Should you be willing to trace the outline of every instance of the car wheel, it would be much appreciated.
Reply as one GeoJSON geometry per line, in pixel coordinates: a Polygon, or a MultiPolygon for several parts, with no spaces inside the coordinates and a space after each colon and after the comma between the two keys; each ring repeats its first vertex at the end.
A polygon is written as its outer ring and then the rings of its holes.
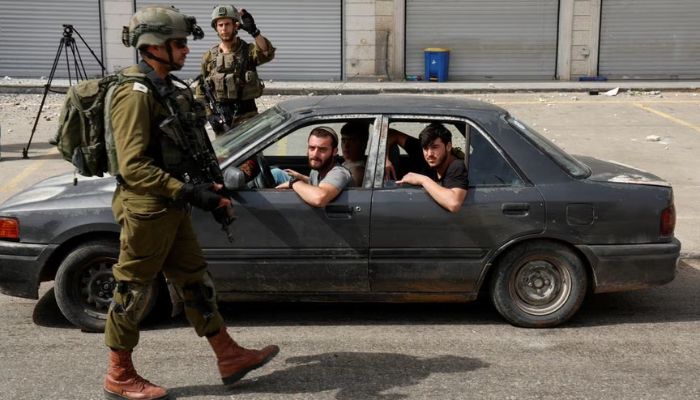
{"type": "MultiPolygon", "coordinates": [[[[106,241],[84,243],[73,249],[62,262],[56,274],[54,289],[57,303],[64,316],[72,323],[85,331],[100,332],[104,331],[108,310],[116,282],[112,274],[112,266],[118,261],[119,247],[118,242],[106,241]]],[[[155,281],[144,317],[149,314],[155,304],[158,296],[158,285],[155,281]]]]}
{"type": "Polygon", "coordinates": [[[585,268],[580,258],[563,245],[552,242],[532,242],[512,249],[497,262],[491,284],[491,298],[494,305],[501,315],[513,325],[532,328],[553,327],[566,321],[575,314],[583,302],[587,288],[588,280],[585,268]]]}

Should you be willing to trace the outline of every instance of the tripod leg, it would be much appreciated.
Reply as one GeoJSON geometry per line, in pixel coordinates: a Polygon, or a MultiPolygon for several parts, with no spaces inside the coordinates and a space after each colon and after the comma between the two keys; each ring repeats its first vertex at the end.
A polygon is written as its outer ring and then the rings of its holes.
{"type": "Polygon", "coordinates": [[[80,78],[79,79],[87,80],[88,78],[85,66],[84,65],[79,49],[75,43],[73,38],[74,43],[74,47],[72,48],[76,73],[80,78]]]}
{"type": "Polygon", "coordinates": [[[71,44],[72,38],[73,37],[69,37],[65,39],[65,48],[64,46],[65,53],[66,65],[68,76],[69,82],[69,86],[72,86],[72,78],[68,52],[71,47],[72,43],[71,44]]]}
{"type": "Polygon", "coordinates": [[[28,158],[28,153],[33,137],[35,133],[39,118],[43,108],[48,93],[50,89],[51,84],[55,74],[56,68],[60,58],[61,52],[65,45],[65,41],[63,37],[59,44],[49,77],[49,78],[45,87],[41,103],[37,114],[34,123],[27,146],[22,150],[23,158],[26,159],[28,158]]]}

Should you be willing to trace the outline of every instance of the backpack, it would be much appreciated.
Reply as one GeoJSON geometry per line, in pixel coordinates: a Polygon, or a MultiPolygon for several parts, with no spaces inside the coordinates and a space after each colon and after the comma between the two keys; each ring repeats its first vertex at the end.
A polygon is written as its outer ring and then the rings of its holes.
{"type": "Polygon", "coordinates": [[[137,73],[127,74],[118,73],[101,78],[85,80],[71,86],[67,92],[59,119],[58,128],[55,137],[50,143],[56,145],[62,157],[73,164],[79,174],[86,176],[95,176],[102,177],[105,172],[113,176],[118,174],[118,166],[110,115],[112,95],[115,89],[121,84],[132,81],[137,81],[143,84],[149,83],[144,74],[137,73]]]}

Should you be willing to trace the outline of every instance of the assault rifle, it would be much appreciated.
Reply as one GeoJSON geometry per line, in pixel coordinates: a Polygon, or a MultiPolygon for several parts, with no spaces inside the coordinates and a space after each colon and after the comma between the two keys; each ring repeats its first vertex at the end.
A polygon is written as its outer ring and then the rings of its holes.
{"type": "MultiPolygon", "coordinates": [[[[160,125],[161,130],[167,134],[180,148],[185,149],[192,157],[196,164],[197,171],[186,171],[182,174],[187,183],[197,184],[208,183],[216,183],[224,185],[224,178],[215,153],[200,119],[192,112],[182,115],[175,100],[168,97],[165,102],[171,114],[160,125]],[[190,129],[185,129],[182,124],[188,124],[190,129]]],[[[235,219],[234,211],[232,205],[218,208],[212,212],[215,220],[221,224],[222,229],[226,234],[229,241],[233,243],[234,239],[231,226],[235,219]]],[[[198,102],[193,102],[193,107],[202,106],[198,102]]],[[[228,196],[224,186],[224,196],[228,196]]]]}
{"type": "Polygon", "coordinates": [[[228,114],[225,109],[221,107],[219,103],[217,102],[210,83],[200,74],[194,79],[199,82],[199,85],[202,89],[207,104],[212,112],[212,117],[209,121],[212,126],[212,128],[217,134],[221,134],[218,132],[226,132],[232,128],[226,121],[232,121],[233,117],[228,114]]]}

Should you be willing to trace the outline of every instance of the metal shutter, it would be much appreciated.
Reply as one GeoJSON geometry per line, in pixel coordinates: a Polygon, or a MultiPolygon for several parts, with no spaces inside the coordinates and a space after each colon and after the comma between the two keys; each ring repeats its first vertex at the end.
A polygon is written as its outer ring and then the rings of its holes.
{"type": "Polygon", "coordinates": [[[441,47],[450,49],[449,80],[514,79],[554,79],[556,67],[558,17],[559,0],[504,0],[500,1],[482,0],[465,1],[457,0],[436,1],[430,0],[406,0],[406,73],[410,75],[424,75],[424,48],[441,47]]]}
{"type": "MultiPolygon", "coordinates": [[[[274,0],[260,0],[249,3],[233,3],[236,7],[249,9],[263,35],[269,39],[277,49],[275,59],[259,68],[259,72],[262,79],[323,81],[321,80],[339,80],[341,76],[342,55],[341,26],[341,0],[294,1],[274,0]]],[[[199,73],[201,58],[204,52],[219,41],[210,24],[211,12],[216,3],[187,0],[170,0],[167,4],[172,4],[186,14],[195,16],[205,33],[205,38],[200,41],[190,41],[190,52],[185,67],[177,75],[181,77],[193,77],[199,73]]],[[[144,1],[136,0],[137,9],[145,5],[154,4],[163,4],[163,1],[144,1]]],[[[245,32],[241,31],[241,38],[250,43],[254,40],[245,32]]]]}
{"type": "MultiPolygon", "coordinates": [[[[64,31],[63,24],[72,24],[99,58],[102,46],[99,6],[100,2],[93,0],[73,0],[66,2],[47,0],[39,0],[28,2],[0,0],[0,77],[34,77],[49,76],[64,31]]],[[[77,34],[73,33],[77,48],[89,77],[97,76],[102,71],[98,63],[77,34]]],[[[63,51],[59,63],[56,68],[55,77],[64,78],[68,76],[65,51],[63,51]]],[[[71,75],[75,70],[72,65],[73,57],[69,50],[69,59],[71,63],[71,75]]]]}
{"type": "Polygon", "coordinates": [[[700,77],[700,0],[603,0],[602,9],[599,66],[599,75],[619,79],[696,79],[700,77]]]}

